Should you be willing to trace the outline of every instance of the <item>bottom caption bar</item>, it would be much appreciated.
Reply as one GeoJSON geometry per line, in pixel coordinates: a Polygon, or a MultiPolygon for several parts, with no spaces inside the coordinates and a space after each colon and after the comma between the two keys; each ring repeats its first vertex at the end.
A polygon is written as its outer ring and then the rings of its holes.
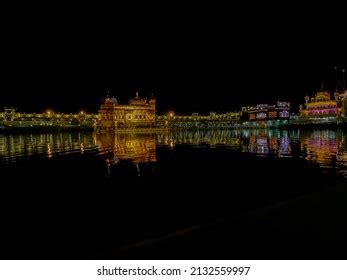
{"type": "Polygon", "coordinates": [[[116,280],[149,279],[188,280],[193,279],[197,280],[208,279],[212,280],[237,279],[264,279],[269,280],[276,279],[327,279],[332,280],[347,279],[347,261],[315,261],[309,260],[305,261],[293,260],[289,261],[273,260],[220,260],[200,261],[194,260],[177,260],[173,261],[165,260],[154,260],[146,261],[142,260],[130,261],[123,260],[111,261],[101,261],[0,261],[0,279],[7,280],[26,279],[44,280],[57,279],[72,280],[81,279],[85,280],[92,279],[105,280],[118,279],[116,280]]]}

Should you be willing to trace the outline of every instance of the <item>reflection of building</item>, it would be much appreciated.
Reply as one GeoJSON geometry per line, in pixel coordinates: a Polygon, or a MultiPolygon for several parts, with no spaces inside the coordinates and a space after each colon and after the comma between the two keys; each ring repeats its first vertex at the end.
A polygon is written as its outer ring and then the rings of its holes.
{"type": "Polygon", "coordinates": [[[248,146],[244,150],[244,152],[253,153],[262,156],[272,155],[276,155],[279,157],[291,157],[291,147],[290,142],[287,131],[266,130],[254,130],[248,135],[244,138],[249,140],[248,146]]]}
{"type": "Polygon", "coordinates": [[[332,162],[336,161],[335,157],[338,158],[339,154],[339,148],[341,140],[341,136],[339,132],[334,131],[330,130],[323,130],[321,131],[317,130],[312,132],[308,132],[301,136],[300,142],[301,150],[307,154],[306,158],[307,160],[316,162],[323,165],[330,166],[332,162]]]}
{"type": "Polygon", "coordinates": [[[27,133],[21,134],[0,134],[0,161],[12,162],[28,158],[26,157],[35,154],[45,155],[49,158],[57,154],[62,153],[67,154],[80,152],[82,155],[86,149],[91,149],[96,146],[90,133],[83,133],[79,132],[75,133],[32,134],[27,133]]]}
{"type": "Polygon", "coordinates": [[[242,109],[243,113],[247,114],[248,116],[249,121],[260,121],[282,119],[289,119],[290,113],[289,114],[290,108],[290,103],[288,102],[277,102],[277,104],[275,105],[261,104],[254,106],[243,107],[242,109]]]}
{"type": "Polygon", "coordinates": [[[130,133],[118,134],[107,133],[105,134],[96,134],[96,141],[98,148],[102,153],[106,152],[107,160],[110,160],[114,162],[121,160],[129,159],[135,163],[146,162],[156,162],[156,140],[154,134],[128,134],[130,133]]]}
{"type": "Polygon", "coordinates": [[[305,108],[302,106],[300,106],[300,116],[304,118],[312,118],[335,117],[340,115],[340,106],[338,106],[338,94],[335,94],[335,100],[331,99],[330,93],[326,91],[320,90],[322,91],[317,92],[314,97],[305,96],[305,108]]]}
{"type": "Polygon", "coordinates": [[[151,127],[155,127],[155,122],[156,102],[154,98],[150,98],[148,101],[139,97],[137,92],[136,97],[130,100],[128,105],[120,105],[115,98],[111,98],[107,97],[101,107],[99,111],[100,119],[99,118],[98,128],[101,130],[113,130],[119,128],[151,127]]]}

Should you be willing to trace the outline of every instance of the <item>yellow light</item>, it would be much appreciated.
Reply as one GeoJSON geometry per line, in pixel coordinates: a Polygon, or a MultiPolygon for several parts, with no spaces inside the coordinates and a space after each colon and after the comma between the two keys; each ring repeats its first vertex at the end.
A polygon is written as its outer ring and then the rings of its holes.
{"type": "Polygon", "coordinates": [[[84,111],[80,111],[80,114],[83,115],[84,113],[84,111]]]}

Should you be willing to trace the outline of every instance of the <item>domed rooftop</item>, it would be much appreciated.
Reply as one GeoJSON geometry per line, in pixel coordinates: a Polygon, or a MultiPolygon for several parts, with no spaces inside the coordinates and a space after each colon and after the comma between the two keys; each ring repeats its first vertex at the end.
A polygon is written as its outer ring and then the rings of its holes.
{"type": "Polygon", "coordinates": [[[131,105],[143,105],[147,104],[146,99],[143,99],[139,97],[139,93],[137,91],[136,93],[136,97],[130,100],[129,103],[131,105]]]}
{"type": "Polygon", "coordinates": [[[108,95],[105,100],[105,105],[107,103],[111,104],[110,103],[114,104],[118,104],[118,102],[116,98],[114,97],[110,98],[108,95]]]}
{"type": "Polygon", "coordinates": [[[319,90],[321,91],[319,91],[315,94],[315,98],[314,96],[316,102],[323,101],[329,101],[331,98],[330,93],[327,91],[319,90]]]}

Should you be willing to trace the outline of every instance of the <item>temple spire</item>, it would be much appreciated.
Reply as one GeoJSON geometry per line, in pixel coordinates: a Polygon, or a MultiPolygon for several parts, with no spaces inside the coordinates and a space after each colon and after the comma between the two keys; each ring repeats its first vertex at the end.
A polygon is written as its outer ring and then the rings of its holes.
{"type": "Polygon", "coordinates": [[[338,71],[337,67],[333,67],[335,68],[335,92],[338,92],[338,71]]]}

